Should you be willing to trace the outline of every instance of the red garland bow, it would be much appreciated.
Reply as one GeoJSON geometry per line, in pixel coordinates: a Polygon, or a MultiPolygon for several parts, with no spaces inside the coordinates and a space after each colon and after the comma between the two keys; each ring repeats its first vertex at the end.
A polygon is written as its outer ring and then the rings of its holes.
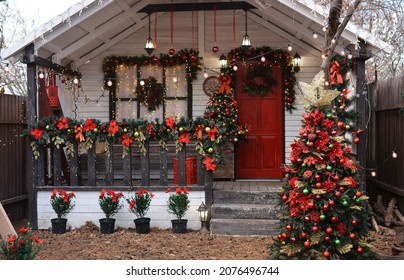
{"type": "Polygon", "coordinates": [[[221,85],[220,89],[219,89],[218,93],[223,94],[226,92],[228,94],[230,94],[232,92],[232,88],[230,87],[231,79],[229,76],[220,75],[220,77],[218,78],[221,85]]]}
{"type": "Polygon", "coordinates": [[[334,85],[338,83],[339,84],[343,84],[343,78],[342,78],[340,66],[338,62],[336,61],[332,62],[331,63],[330,68],[331,84],[334,85]]]}

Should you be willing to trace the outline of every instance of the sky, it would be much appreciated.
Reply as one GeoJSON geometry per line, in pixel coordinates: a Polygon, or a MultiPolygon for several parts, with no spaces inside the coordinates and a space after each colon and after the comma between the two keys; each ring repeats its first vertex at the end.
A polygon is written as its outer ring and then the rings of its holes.
{"type": "Polygon", "coordinates": [[[14,7],[19,10],[22,14],[24,18],[29,19],[34,19],[37,27],[47,22],[57,15],[61,14],[67,10],[71,6],[78,3],[82,3],[82,0],[6,0],[10,7],[14,7]]]}

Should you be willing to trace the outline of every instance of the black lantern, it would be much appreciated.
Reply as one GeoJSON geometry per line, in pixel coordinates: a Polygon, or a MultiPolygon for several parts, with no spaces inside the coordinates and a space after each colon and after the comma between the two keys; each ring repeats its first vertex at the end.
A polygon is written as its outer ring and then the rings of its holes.
{"type": "Polygon", "coordinates": [[[245,34],[242,40],[242,42],[241,47],[246,48],[252,47],[251,46],[251,42],[247,32],[247,11],[245,11],[245,34]]]}
{"type": "Polygon", "coordinates": [[[295,72],[299,72],[300,70],[301,63],[301,59],[300,55],[296,52],[296,53],[293,58],[293,62],[294,70],[295,72]]]}
{"type": "Polygon", "coordinates": [[[149,24],[149,33],[148,37],[146,41],[145,48],[144,48],[149,55],[154,51],[154,43],[151,37],[151,19],[150,14],[148,14],[149,24]]]}
{"type": "Polygon", "coordinates": [[[201,222],[201,232],[208,232],[207,226],[208,216],[208,209],[206,205],[202,202],[198,209],[197,208],[199,218],[201,222]]]}

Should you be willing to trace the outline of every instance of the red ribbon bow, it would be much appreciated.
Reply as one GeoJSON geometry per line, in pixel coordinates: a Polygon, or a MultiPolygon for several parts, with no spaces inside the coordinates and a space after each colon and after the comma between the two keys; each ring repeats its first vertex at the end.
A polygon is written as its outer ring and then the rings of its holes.
{"type": "Polygon", "coordinates": [[[342,78],[340,66],[338,62],[336,61],[332,62],[331,63],[330,68],[331,84],[334,85],[338,83],[339,84],[343,84],[343,78],[342,78]]]}
{"type": "Polygon", "coordinates": [[[223,94],[226,92],[226,93],[230,94],[232,92],[232,88],[230,86],[231,80],[232,79],[228,76],[221,75],[219,78],[219,83],[220,81],[221,86],[218,93],[223,94]]]}

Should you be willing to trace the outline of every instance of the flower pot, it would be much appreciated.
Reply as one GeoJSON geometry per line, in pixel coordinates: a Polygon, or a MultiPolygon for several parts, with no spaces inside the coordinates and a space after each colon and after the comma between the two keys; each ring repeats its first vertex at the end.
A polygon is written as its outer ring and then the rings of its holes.
{"type": "Polygon", "coordinates": [[[137,233],[142,234],[146,234],[150,232],[150,218],[139,218],[134,220],[136,231],[137,233]]]}
{"type": "Polygon", "coordinates": [[[173,233],[185,233],[187,229],[187,219],[173,219],[175,220],[171,220],[173,233]]]}
{"type": "Polygon", "coordinates": [[[66,232],[66,228],[67,220],[66,218],[53,218],[55,219],[51,219],[52,229],[52,233],[57,234],[63,234],[66,232]]]}
{"type": "Polygon", "coordinates": [[[102,218],[104,219],[99,219],[100,225],[100,232],[103,234],[110,234],[114,233],[115,223],[115,219],[113,218],[102,218]]]}

